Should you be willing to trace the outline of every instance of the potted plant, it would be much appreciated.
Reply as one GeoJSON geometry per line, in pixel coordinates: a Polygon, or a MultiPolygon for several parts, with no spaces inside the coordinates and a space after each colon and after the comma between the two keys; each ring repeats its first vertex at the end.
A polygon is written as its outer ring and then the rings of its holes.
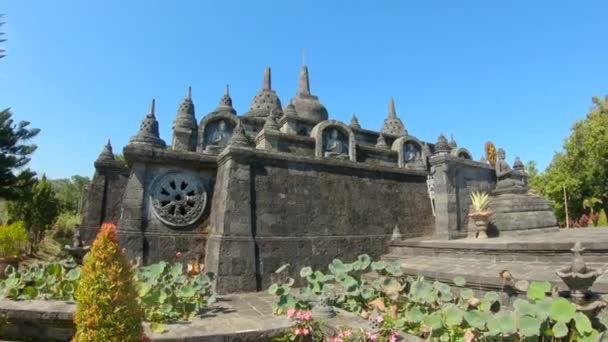
{"type": "Polygon", "coordinates": [[[474,220],[477,230],[477,239],[483,239],[488,238],[487,233],[489,218],[493,213],[488,209],[489,197],[488,193],[482,192],[473,192],[470,197],[471,197],[472,206],[474,211],[469,213],[468,216],[474,220]]]}
{"type": "Polygon", "coordinates": [[[23,222],[16,222],[12,224],[0,226],[0,277],[5,277],[4,271],[7,266],[10,265],[17,267],[19,257],[23,251],[27,242],[27,234],[23,222]]]}

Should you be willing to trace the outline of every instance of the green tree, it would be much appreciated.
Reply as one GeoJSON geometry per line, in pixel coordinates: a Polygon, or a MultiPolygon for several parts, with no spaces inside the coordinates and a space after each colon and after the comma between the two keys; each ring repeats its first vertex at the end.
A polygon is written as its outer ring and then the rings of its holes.
{"type": "Polygon", "coordinates": [[[69,212],[73,214],[78,214],[81,212],[85,196],[90,186],[90,178],[78,175],[74,175],[69,179],[56,179],[50,181],[60,203],[62,213],[63,212],[69,212]]]}
{"type": "Polygon", "coordinates": [[[27,169],[22,169],[29,163],[31,154],[36,150],[37,146],[24,144],[25,142],[34,137],[39,133],[40,129],[28,129],[29,122],[22,121],[15,125],[12,119],[12,114],[9,109],[0,111],[0,198],[13,199],[17,197],[19,192],[18,186],[27,186],[33,184],[35,173],[27,169]],[[22,170],[17,174],[15,173],[19,170],[22,170]]]}
{"type": "Polygon", "coordinates": [[[57,217],[59,212],[59,203],[49,181],[43,176],[41,180],[37,181],[34,185],[20,187],[21,190],[18,199],[8,202],[7,207],[7,211],[9,222],[23,221],[28,232],[29,246],[29,254],[38,252],[40,242],[43,238],[45,232],[51,228],[57,217]]]}
{"type": "Polygon", "coordinates": [[[524,167],[524,169],[528,176],[528,183],[531,189],[532,189],[537,192],[542,193],[542,187],[540,174],[537,168],[537,164],[536,161],[529,161],[524,167]]]}
{"type": "Polygon", "coordinates": [[[546,170],[540,177],[538,183],[543,194],[553,202],[557,214],[560,219],[564,219],[565,215],[564,200],[564,186],[566,187],[568,198],[568,206],[570,217],[575,218],[584,213],[583,200],[591,198],[595,198],[601,200],[605,208],[608,201],[608,95],[604,98],[592,97],[593,105],[586,117],[578,121],[573,125],[571,135],[566,138],[562,151],[556,153],[552,161],[546,170]]]}

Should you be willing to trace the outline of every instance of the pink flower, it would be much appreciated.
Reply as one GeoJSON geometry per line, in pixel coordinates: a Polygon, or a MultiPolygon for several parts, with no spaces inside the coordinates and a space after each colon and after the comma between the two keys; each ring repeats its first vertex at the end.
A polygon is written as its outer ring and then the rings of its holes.
{"type": "Polygon", "coordinates": [[[301,320],[306,321],[310,320],[312,317],[312,311],[296,311],[295,316],[296,314],[296,318],[301,320]]]}
{"type": "Polygon", "coordinates": [[[312,311],[307,311],[302,314],[302,319],[306,321],[310,320],[312,317],[312,311]]]}
{"type": "Polygon", "coordinates": [[[175,253],[175,257],[178,258],[180,258],[182,255],[182,253],[178,251],[175,253]]]}
{"type": "Polygon", "coordinates": [[[310,331],[308,328],[302,328],[301,330],[303,335],[305,336],[309,335],[310,331]]]}
{"type": "Polygon", "coordinates": [[[381,323],[383,322],[383,316],[379,316],[375,318],[376,322],[381,323]]]}
{"type": "Polygon", "coordinates": [[[339,337],[331,337],[329,340],[329,342],[343,342],[343,339],[339,337]]]}
{"type": "Polygon", "coordinates": [[[297,311],[296,309],[291,308],[287,310],[287,317],[289,318],[293,318],[297,311]]]}
{"type": "Polygon", "coordinates": [[[397,342],[397,336],[393,335],[392,334],[389,338],[389,342],[397,342]]]}
{"type": "Polygon", "coordinates": [[[377,341],[378,337],[378,335],[376,334],[374,334],[370,332],[366,332],[365,335],[366,335],[366,339],[372,341],[377,341]]]}
{"type": "Polygon", "coordinates": [[[296,335],[301,335],[303,332],[301,328],[295,328],[294,333],[296,335]]]}
{"type": "Polygon", "coordinates": [[[345,330],[340,332],[339,337],[345,337],[347,338],[352,336],[352,331],[350,330],[345,330]]]}

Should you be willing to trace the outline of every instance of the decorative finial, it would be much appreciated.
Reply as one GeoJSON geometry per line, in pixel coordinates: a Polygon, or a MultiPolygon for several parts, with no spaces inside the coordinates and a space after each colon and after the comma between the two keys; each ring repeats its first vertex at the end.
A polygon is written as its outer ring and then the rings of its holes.
{"type": "Polygon", "coordinates": [[[154,117],[155,115],[155,99],[153,98],[151,102],[150,110],[148,114],[149,117],[154,117]]]}
{"type": "Polygon", "coordinates": [[[438,154],[442,154],[449,153],[451,149],[444,134],[442,133],[441,133],[438,138],[437,142],[435,146],[435,153],[438,154]]]}
{"type": "Polygon", "coordinates": [[[235,146],[248,146],[249,144],[249,140],[246,135],[245,131],[242,125],[240,119],[237,123],[236,127],[234,129],[233,133],[228,142],[228,145],[235,146]]]}
{"type": "Polygon", "coordinates": [[[109,138],[107,142],[104,146],[102,151],[97,159],[98,161],[105,160],[115,160],[111,144],[110,140],[109,138]]]}
{"type": "Polygon", "coordinates": [[[297,116],[297,113],[294,105],[292,101],[290,101],[284,111],[284,115],[287,116],[297,116]]]}
{"type": "Polygon", "coordinates": [[[301,66],[299,84],[299,89],[298,93],[301,94],[306,95],[310,95],[310,87],[309,80],[308,69],[306,65],[301,66]]]}
{"type": "Polygon", "coordinates": [[[159,131],[159,126],[158,122],[155,117],[155,99],[152,100],[149,112],[141,123],[139,131],[137,135],[131,137],[130,142],[137,144],[144,144],[154,146],[154,147],[165,148],[166,146],[165,142],[160,138],[159,131]]]}
{"type": "Polygon", "coordinates": [[[384,137],[382,134],[380,134],[377,140],[377,142],[375,146],[378,148],[387,148],[388,146],[384,137]]]}
{"type": "Polygon", "coordinates": [[[224,94],[220,101],[218,108],[216,108],[215,112],[218,112],[227,111],[233,114],[236,114],[236,112],[232,106],[232,100],[229,94],[229,86],[230,85],[226,84],[224,94]]]}
{"type": "Polygon", "coordinates": [[[271,109],[263,127],[264,130],[269,130],[278,131],[280,128],[277,122],[277,119],[274,111],[271,109]]]}
{"type": "Polygon", "coordinates": [[[513,169],[518,170],[524,170],[524,165],[519,156],[516,156],[515,159],[513,167],[513,169]]]}
{"type": "Polygon", "coordinates": [[[353,112],[351,120],[350,125],[351,128],[360,129],[361,127],[355,114],[353,112]]]}
{"type": "Polygon", "coordinates": [[[271,69],[270,67],[266,67],[264,74],[264,77],[262,89],[265,90],[271,90],[271,69]]]}
{"type": "Polygon", "coordinates": [[[454,138],[454,136],[452,133],[448,145],[453,149],[457,148],[457,144],[454,138]]]}
{"type": "Polygon", "coordinates": [[[191,99],[191,86],[188,86],[187,94],[186,99],[192,100],[191,99]]]}
{"type": "Polygon", "coordinates": [[[395,106],[394,99],[391,97],[389,101],[389,117],[391,118],[395,118],[396,116],[396,111],[395,106]]]}
{"type": "Polygon", "coordinates": [[[383,127],[381,131],[383,133],[392,135],[403,136],[408,134],[403,123],[397,116],[395,106],[394,99],[391,97],[389,101],[389,110],[388,115],[384,121],[383,127]]]}

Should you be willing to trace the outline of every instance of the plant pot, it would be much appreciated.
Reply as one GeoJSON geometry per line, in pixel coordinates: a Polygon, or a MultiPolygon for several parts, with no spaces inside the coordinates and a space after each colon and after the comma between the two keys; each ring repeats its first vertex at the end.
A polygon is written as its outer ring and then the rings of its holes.
{"type": "Polygon", "coordinates": [[[467,215],[474,220],[475,225],[477,229],[477,239],[484,239],[488,238],[487,231],[489,222],[489,218],[493,212],[487,211],[479,211],[473,212],[467,215]]]}
{"type": "Polygon", "coordinates": [[[5,269],[10,265],[16,268],[18,267],[18,258],[14,257],[0,257],[0,279],[2,279],[6,278],[5,269]]]}

